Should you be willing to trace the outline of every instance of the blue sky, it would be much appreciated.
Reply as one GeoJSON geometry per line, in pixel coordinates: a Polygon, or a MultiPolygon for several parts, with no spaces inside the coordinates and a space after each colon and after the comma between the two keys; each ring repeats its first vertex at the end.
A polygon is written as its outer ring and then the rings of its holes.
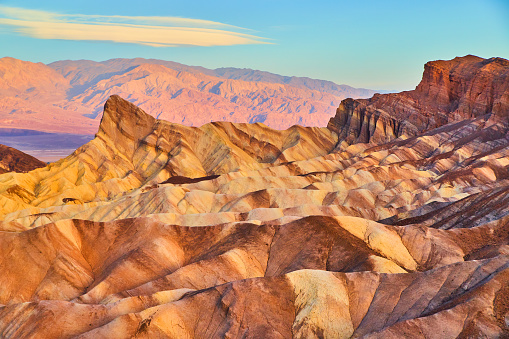
{"type": "Polygon", "coordinates": [[[273,0],[241,1],[237,0],[207,1],[61,1],[0,0],[0,56],[9,56],[30,61],[47,63],[65,59],[89,59],[99,61],[115,58],[156,58],[212,68],[229,66],[264,70],[285,75],[306,76],[364,88],[396,90],[413,89],[420,80],[424,63],[429,60],[446,59],[472,54],[487,58],[494,56],[509,58],[509,0],[417,1],[327,1],[273,0]]]}

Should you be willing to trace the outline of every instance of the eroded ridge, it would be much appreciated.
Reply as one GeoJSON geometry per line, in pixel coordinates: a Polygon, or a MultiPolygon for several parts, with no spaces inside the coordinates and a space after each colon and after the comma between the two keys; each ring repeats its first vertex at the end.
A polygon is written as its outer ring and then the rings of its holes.
{"type": "MultiPolygon", "coordinates": [[[[296,126],[284,131],[274,131],[260,124],[211,123],[195,129],[157,120],[116,95],[107,101],[97,137],[63,160],[27,173],[8,173],[0,176],[0,337],[11,338],[183,337],[284,338],[416,337],[420,338],[503,337],[509,334],[509,127],[503,111],[482,112],[407,136],[379,128],[380,137],[356,143],[332,128],[305,128],[296,126]]],[[[470,58],[456,69],[472,69],[480,60],[470,58]]],[[[490,59],[484,66],[504,61],[490,59]]]]}

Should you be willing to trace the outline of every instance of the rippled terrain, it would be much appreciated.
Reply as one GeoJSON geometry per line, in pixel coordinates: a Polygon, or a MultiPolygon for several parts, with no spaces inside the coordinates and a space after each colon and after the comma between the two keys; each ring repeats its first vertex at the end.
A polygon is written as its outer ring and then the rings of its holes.
{"type": "Polygon", "coordinates": [[[344,100],[326,128],[294,126],[281,132],[260,124],[216,122],[193,128],[158,120],[118,96],[111,96],[106,103],[97,136],[65,159],[28,173],[5,173],[0,178],[0,336],[8,338],[30,337],[37,338],[221,337],[280,338],[418,337],[422,338],[501,337],[509,335],[509,61],[499,58],[486,60],[469,56],[448,61],[427,63],[422,82],[415,91],[380,95],[364,100],[344,100]]]}

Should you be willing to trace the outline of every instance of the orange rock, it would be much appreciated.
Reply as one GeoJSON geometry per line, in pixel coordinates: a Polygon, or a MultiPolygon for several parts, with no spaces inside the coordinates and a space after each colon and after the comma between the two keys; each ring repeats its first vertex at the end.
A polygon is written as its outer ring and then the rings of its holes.
{"type": "Polygon", "coordinates": [[[422,80],[415,90],[388,94],[375,94],[371,99],[347,99],[341,102],[335,117],[330,119],[328,127],[338,133],[342,139],[349,143],[362,142],[372,142],[377,143],[386,142],[401,136],[413,136],[455,121],[460,121],[490,114],[504,122],[509,116],[509,61],[501,58],[484,59],[470,55],[446,61],[441,60],[428,62],[425,66],[422,80]]]}

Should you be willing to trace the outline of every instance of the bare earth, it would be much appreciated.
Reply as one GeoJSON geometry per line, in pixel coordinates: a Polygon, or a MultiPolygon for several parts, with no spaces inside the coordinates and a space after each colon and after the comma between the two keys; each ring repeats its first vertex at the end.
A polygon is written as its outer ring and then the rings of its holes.
{"type": "Polygon", "coordinates": [[[0,144],[0,174],[1,174],[13,171],[16,172],[28,172],[37,168],[43,167],[47,164],[31,156],[13,148],[0,144]]]}
{"type": "Polygon", "coordinates": [[[344,100],[326,128],[294,126],[286,130],[274,130],[262,124],[216,122],[193,128],[157,119],[117,95],[107,98],[97,136],[64,159],[28,173],[5,173],[0,178],[0,337],[11,338],[224,338],[403,338],[500,338],[509,336],[509,129],[507,60],[464,58],[426,64],[425,75],[416,91],[376,96],[366,101],[344,100]],[[491,85],[479,87],[481,93],[468,90],[481,80],[491,85]],[[453,84],[443,79],[464,79],[453,84]]]}

